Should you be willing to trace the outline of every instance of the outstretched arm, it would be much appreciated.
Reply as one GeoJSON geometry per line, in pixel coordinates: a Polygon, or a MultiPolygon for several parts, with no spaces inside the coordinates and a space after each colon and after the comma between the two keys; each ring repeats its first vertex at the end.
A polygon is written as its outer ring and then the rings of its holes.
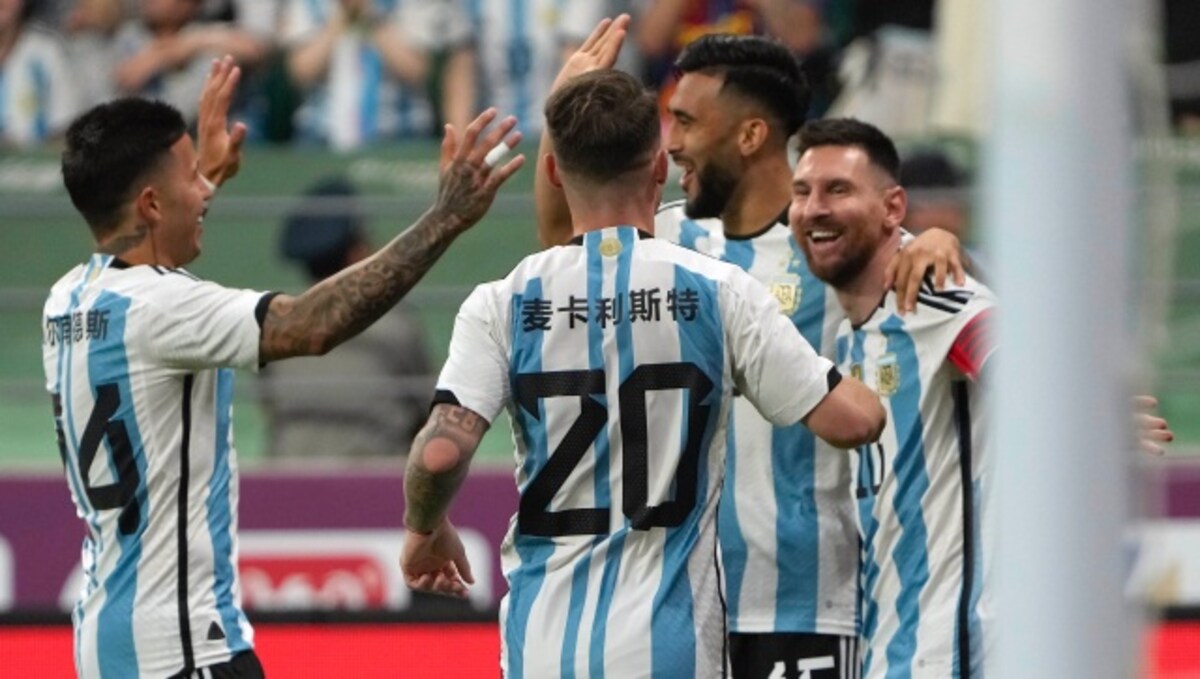
{"type": "Polygon", "coordinates": [[[261,329],[260,362],[266,362],[291,356],[323,354],[358,333],[393,307],[427,272],[456,237],[480,220],[489,208],[499,187],[522,165],[525,156],[519,155],[495,170],[483,162],[487,152],[504,139],[511,148],[520,141],[520,133],[512,132],[517,120],[510,116],[485,135],[480,133],[497,117],[495,109],[488,109],[469,125],[460,144],[452,125],[447,125],[441,151],[441,173],[438,196],[434,204],[416,223],[369,258],[317,284],[298,297],[280,295],[272,299],[261,329]]]}
{"type": "MultiPolygon", "coordinates": [[[[537,154],[537,164],[534,181],[535,209],[539,241],[544,248],[563,244],[571,239],[573,231],[570,212],[561,189],[552,185],[544,169],[545,158],[552,153],[552,145],[548,130],[543,130],[537,154]]],[[[614,19],[604,18],[585,41],[565,62],[550,90],[551,94],[572,78],[594,70],[612,68],[620,51],[630,20],[630,15],[623,14],[614,19]]]]}
{"type": "Polygon", "coordinates": [[[407,529],[401,562],[401,566],[406,583],[414,589],[462,596],[466,595],[466,585],[473,582],[470,566],[457,533],[446,517],[446,511],[466,476],[471,459],[489,425],[485,419],[469,409],[449,404],[440,404],[434,407],[427,423],[414,440],[405,475],[405,525],[407,529]]]}

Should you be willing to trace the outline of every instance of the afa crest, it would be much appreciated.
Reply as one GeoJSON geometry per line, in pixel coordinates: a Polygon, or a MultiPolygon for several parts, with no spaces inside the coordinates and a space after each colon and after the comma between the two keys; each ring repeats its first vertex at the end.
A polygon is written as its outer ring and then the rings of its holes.
{"type": "Polygon", "coordinates": [[[858,363],[855,363],[850,366],[850,373],[852,377],[862,382],[863,376],[863,371],[862,364],[858,363]]]}
{"type": "Polygon", "coordinates": [[[876,373],[877,392],[882,396],[890,396],[898,390],[901,378],[900,369],[896,355],[892,353],[886,353],[877,360],[876,373]]]}
{"type": "Polygon", "coordinates": [[[770,289],[779,304],[780,310],[783,314],[790,316],[795,313],[801,304],[802,296],[802,288],[797,277],[793,277],[771,284],[770,289]]]}

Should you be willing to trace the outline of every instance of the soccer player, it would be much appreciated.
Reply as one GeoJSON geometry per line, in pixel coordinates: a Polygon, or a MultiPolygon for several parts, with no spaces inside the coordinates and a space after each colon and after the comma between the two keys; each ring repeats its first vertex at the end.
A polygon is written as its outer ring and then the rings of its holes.
{"type": "Polygon", "coordinates": [[[723,612],[716,555],[716,510],[725,463],[725,428],[735,388],[778,426],[801,422],[834,444],[873,440],[882,423],[878,400],[856,380],[840,377],[781,314],[768,291],[740,268],[649,236],[667,165],[654,96],[628,74],[604,69],[568,81],[546,103],[546,125],[554,151],[545,168],[570,202],[576,236],[569,244],[527,257],[505,279],[477,287],[460,310],[430,418],[414,444],[405,481],[407,534],[402,561],[406,581],[415,588],[462,594],[472,576],[446,511],[482,435],[504,407],[514,421],[520,502],[501,556],[510,591],[502,606],[503,665],[507,676],[718,677],[726,671],[723,612]]]}
{"type": "Polygon", "coordinates": [[[295,297],[228,288],[200,280],[183,268],[199,255],[203,219],[213,188],[237,173],[245,126],[228,127],[226,116],[240,73],[229,58],[215,62],[202,95],[198,152],[178,111],[163,103],[122,99],[90,109],[69,127],[62,164],[65,187],[96,239],[96,252],[54,284],[44,308],[44,369],[54,408],[59,446],[72,499],[88,531],[82,547],[84,585],[74,612],[76,669],[81,677],[262,676],[253,649],[253,632],[240,606],[237,562],[237,461],[231,438],[232,368],[251,369],[289,356],[323,354],[360,331],[392,307],[434,263],[455,237],[483,217],[499,186],[521,165],[521,156],[494,170],[483,165],[483,158],[517,123],[509,117],[485,135],[480,132],[497,117],[491,109],[472,122],[461,137],[449,126],[441,151],[441,176],[437,201],[414,225],[374,255],[295,297]]]}
{"type": "Polygon", "coordinates": [[[794,237],[803,247],[811,272],[834,288],[847,316],[836,338],[841,369],[860,377],[882,397],[890,416],[879,442],[858,448],[853,487],[862,542],[863,677],[979,677],[983,667],[983,625],[990,608],[981,531],[993,448],[981,402],[980,378],[995,347],[987,328],[996,302],[992,292],[969,276],[964,283],[937,292],[927,280],[918,294],[918,313],[901,316],[897,294],[886,286],[886,265],[900,241],[907,198],[898,181],[899,156],[891,140],[874,126],[851,119],[812,121],[801,130],[789,218],[794,237]]]}
{"type": "MultiPolygon", "coordinates": [[[[853,504],[843,490],[850,482],[850,462],[844,452],[826,447],[801,425],[775,427],[744,399],[737,399],[726,439],[730,457],[720,509],[720,544],[725,575],[732,668],[735,677],[800,676],[809,671],[814,679],[842,676],[857,656],[857,539],[853,504]]],[[[796,59],[786,48],[763,38],[712,34],[691,42],[678,57],[679,83],[669,103],[670,120],[665,146],[683,173],[684,200],[662,205],[655,216],[655,235],[742,267],[775,294],[780,312],[824,355],[833,359],[835,330],[844,316],[829,288],[809,272],[802,253],[787,226],[786,213],[791,197],[791,174],[786,142],[802,124],[809,94],[796,59]]],[[[917,292],[910,278],[933,263],[940,276],[949,267],[960,276],[957,240],[935,230],[911,243],[897,255],[898,282],[917,292]]],[[[568,63],[560,80],[576,70],[607,67],[625,21],[620,17],[568,63]]],[[[547,242],[561,242],[571,217],[539,172],[538,181],[541,238],[547,242]]]]}

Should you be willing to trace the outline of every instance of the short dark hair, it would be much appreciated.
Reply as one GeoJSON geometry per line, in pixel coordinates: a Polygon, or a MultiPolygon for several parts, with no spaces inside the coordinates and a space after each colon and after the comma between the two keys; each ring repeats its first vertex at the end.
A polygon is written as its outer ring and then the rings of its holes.
{"type": "Polygon", "coordinates": [[[876,126],[852,118],[835,118],[812,121],[801,127],[798,142],[798,155],[801,156],[811,148],[826,146],[851,146],[860,148],[865,151],[871,163],[887,173],[893,180],[898,182],[900,177],[900,165],[899,154],[893,141],[876,126]]]}
{"type": "Polygon", "coordinates": [[[660,141],[660,122],[656,98],[637,79],[626,73],[615,70],[598,70],[575,77],[551,95],[545,106],[546,125],[553,143],[556,160],[565,170],[595,181],[609,181],[647,162],[658,148],[660,141]]]}
{"type": "Polygon", "coordinates": [[[187,131],[185,121],[177,109],[165,103],[135,98],[122,98],[94,107],[72,122],[66,133],[66,145],[62,155],[62,170],[64,182],[72,202],[96,235],[102,235],[116,227],[122,207],[137,183],[162,160],[169,150],[187,131]]]}
{"type": "Polygon", "coordinates": [[[780,43],[763,37],[728,34],[708,34],[700,37],[685,46],[675,61],[675,68],[678,73],[704,72],[721,75],[723,79],[722,92],[728,89],[759,104],[777,118],[786,139],[791,137],[803,124],[806,118],[810,100],[810,88],[799,61],[789,49],[780,43]]]}

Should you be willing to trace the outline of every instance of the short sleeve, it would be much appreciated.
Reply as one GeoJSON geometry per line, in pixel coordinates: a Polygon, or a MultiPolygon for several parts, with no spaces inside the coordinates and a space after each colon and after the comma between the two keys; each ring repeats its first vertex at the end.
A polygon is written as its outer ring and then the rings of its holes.
{"type": "Polygon", "coordinates": [[[505,329],[498,316],[498,309],[489,286],[478,286],[462,305],[456,318],[447,360],[437,381],[438,401],[455,403],[471,410],[493,423],[509,397],[508,366],[507,350],[501,339],[505,329]]]}
{"type": "Polygon", "coordinates": [[[722,304],[732,357],[733,375],[740,391],[753,403],[763,416],[777,426],[786,426],[800,421],[819,404],[831,390],[833,363],[816,352],[795,327],[778,309],[778,304],[768,290],[739,268],[730,279],[729,291],[722,304]]]}
{"type": "Polygon", "coordinates": [[[184,273],[166,273],[157,295],[149,302],[152,326],[144,340],[147,350],[166,365],[187,369],[217,367],[229,367],[258,370],[261,328],[255,311],[266,293],[248,290],[230,289],[210,282],[194,280],[184,273]]]}

